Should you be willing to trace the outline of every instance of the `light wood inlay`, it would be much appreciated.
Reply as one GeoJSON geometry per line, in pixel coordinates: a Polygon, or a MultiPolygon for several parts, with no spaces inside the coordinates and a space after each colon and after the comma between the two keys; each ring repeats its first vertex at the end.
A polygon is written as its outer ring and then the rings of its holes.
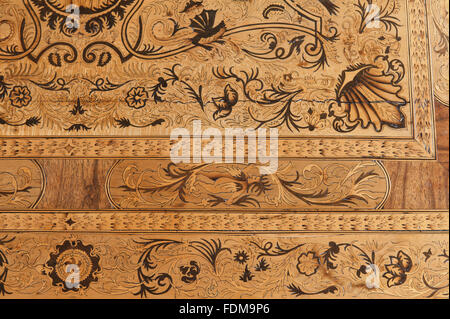
{"type": "Polygon", "coordinates": [[[449,298],[449,259],[448,4],[445,0],[242,0],[0,0],[0,299],[165,298],[206,299],[409,298],[449,298]],[[244,147],[245,163],[171,163],[170,152],[176,141],[169,138],[174,128],[192,129],[195,120],[201,120],[202,129],[213,128],[224,134],[227,128],[279,129],[278,172],[263,174],[257,164],[248,164],[248,140],[244,147]],[[67,10],[68,5],[79,6],[79,19],[67,10]]]}
{"type": "Polygon", "coordinates": [[[191,7],[184,1],[137,0],[133,1],[116,0],[103,5],[92,2],[83,7],[79,28],[68,28],[65,3],[27,0],[9,0],[4,2],[1,24],[4,35],[0,37],[0,95],[1,155],[7,157],[168,157],[170,132],[175,128],[191,128],[193,120],[201,120],[204,127],[223,129],[231,127],[280,129],[280,157],[348,158],[435,159],[435,146],[430,50],[427,34],[427,5],[424,1],[378,0],[370,7],[367,1],[318,4],[301,0],[285,0],[275,3],[269,0],[247,1],[205,0],[191,7]],[[372,9],[380,11],[379,21],[371,21],[372,9]],[[46,13],[41,19],[36,12],[46,13]]]}
{"type": "Polygon", "coordinates": [[[430,32],[432,51],[433,66],[434,86],[434,92],[436,97],[439,101],[449,107],[449,44],[449,5],[448,1],[438,0],[440,1],[431,1],[430,20],[429,18],[430,28],[430,32]]]}
{"type": "Polygon", "coordinates": [[[218,233],[186,234],[138,234],[54,233],[0,233],[0,253],[5,253],[9,261],[1,265],[0,272],[7,270],[6,280],[0,282],[0,292],[7,298],[178,298],[191,299],[204,298],[215,299],[254,298],[269,299],[348,298],[445,298],[448,293],[448,233],[384,234],[313,234],[297,235],[284,233],[241,235],[218,233]],[[69,288],[65,285],[66,277],[64,266],[74,262],[79,266],[81,285],[77,288],[69,288]],[[368,288],[368,282],[375,288],[368,288]]]}
{"type": "Polygon", "coordinates": [[[390,192],[390,182],[388,174],[380,162],[372,161],[317,162],[296,160],[279,162],[277,173],[265,175],[261,173],[257,164],[174,164],[170,161],[144,160],[137,161],[127,160],[117,162],[109,171],[106,189],[110,200],[116,208],[178,209],[217,210],[215,209],[240,210],[245,208],[263,210],[307,210],[329,208],[382,208],[390,192]]]}

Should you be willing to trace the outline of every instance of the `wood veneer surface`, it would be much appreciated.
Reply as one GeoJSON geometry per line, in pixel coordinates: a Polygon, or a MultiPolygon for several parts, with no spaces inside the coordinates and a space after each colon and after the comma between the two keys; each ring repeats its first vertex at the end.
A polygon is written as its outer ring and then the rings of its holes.
{"type": "Polygon", "coordinates": [[[220,0],[181,1],[175,0],[0,0],[0,298],[448,298],[449,207],[448,2],[416,0],[335,1],[273,0],[236,1],[220,0]],[[279,129],[279,171],[263,176],[253,164],[172,165],[169,158],[171,130],[181,127],[190,128],[196,119],[205,127],[275,128],[279,129]],[[81,8],[80,28],[68,28],[65,6],[73,3],[81,8]],[[78,266],[80,286],[69,285],[67,265],[78,266]],[[372,290],[367,283],[374,269],[378,288],[372,290]]]}

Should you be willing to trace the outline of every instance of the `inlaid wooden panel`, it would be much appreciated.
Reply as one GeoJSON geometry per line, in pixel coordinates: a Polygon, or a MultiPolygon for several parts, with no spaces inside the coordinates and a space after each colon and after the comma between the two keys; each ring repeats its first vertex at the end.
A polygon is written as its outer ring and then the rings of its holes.
{"type": "MultiPolygon", "coordinates": [[[[106,160],[37,159],[44,171],[47,185],[58,185],[46,189],[44,196],[35,208],[40,209],[60,209],[64,210],[95,209],[110,209],[114,208],[108,197],[106,186],[108,173],[117,161],[113,160],[106,160]]],[[[390,180],[390,192],[383,207],[387,209],[447,209],[449,205],[448,160],[448,146],[439,153],[439,162],[397,161],[384,161],[383,165],[390,180]]],[[[348,208],[368,207],[364,201],[359,201],[358,205],[348,206],[348,208]]],[[[315,165],[321,165],[323,161],[316,161],[315,165]]],[[[347,209],[344,207],[336,207],[336,209],[347,209]]],[[[305,205],[302,210],[309,209],[305,205]]],[[[338,166],[339,162],[332,162],[338,166]]],[[[330,209],[326,205],[323,209],[330,209]]],[[[321,209],[309,207],[313,210],[321,209]]],[[[344,164],[349,162],[340,162],[344,164]]]]}
{"type": "Polygon", "coordinates": [[[169,161],[147,160],[126,160],[117,162],[109,172],[106,187],[110,201],[116,208],[140,208],[153,209],[157,208],[178,209],[214,210],[218,208],[236,209],[249,208],[265,210],[298,210],[328,208],[379,208],[383,206],[389,194],[390,188],[389,176],[380,162],[316,162],[296,160],[280,162],[276,173],[262,176],[257,165],[245,164],[175,164],[169,161]]]}
{"type": "Polygon", "coordinates": [[[55,233],[51,234],[8,233],[0,235],[0,252],[5,261],[1,263],[2,279],[0,283],[0,292],[4,297],[63,298],[182,298],[186,299],[209,298],[270,298],[294,299],[317,298],[445,298],[448,294],[448,238],[438,233],[434,234],[371,234],[359,235],[356,239],[354,234],[296,235],[286,233],[243,235],[203,233],[199,234],[101,234],[89,233],[68,234],[55,233]],[[76,263],[79,267],[80,287],[66,287],[66,264],[76,263]],[[379,288],[368,288],[368,281],[379,288]]]}
{"type": "Polygon", "coordinates": [[[280,157],[339,158],[435,158],[435,151],[430,52],[427,34],[427,4],[423,1],[391,0],[370,1],[320,2],[286,0],[275,2],[269,0],[247,1],[206,0],[202,1],[115,0],[106,2],[77,2],[81,11],[80,19],[70,25],[67,1],[3,0],[0,45],[0,110],[2,142],[1,156],[10,157],[132,157],[137,156],[168,157],[170,131],[175,128],[191,127],[192,121],[201,120],[204,126],[221,129],[232,127],[280,129],[280,157]],[[371,19],[378,10],[379,16],[375,22],[371,19]]]}
{"type": "Polygon", "coordinates": [[[30,160],[8,160],[0,159],[0,209],[5,210],[15,209],[34,208],[38,203],[43,195],[46,183],[42,169],[38,162],[30,160]]]}

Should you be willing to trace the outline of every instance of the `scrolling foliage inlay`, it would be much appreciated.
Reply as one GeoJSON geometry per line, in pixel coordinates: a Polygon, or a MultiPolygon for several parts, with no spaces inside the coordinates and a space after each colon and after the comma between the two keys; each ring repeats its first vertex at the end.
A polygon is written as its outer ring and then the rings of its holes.
{"type": "Polygon", "coordinates": [[[30,160],[10,160],[0,159],[0,209],[11,210],[17,210],[29,208],[34,208],[42,197],[45,189],[45,177],[41,167],[37,162],[30,160]]]}
{"type": "Polygon", "coordinates": [[[243,236],[222,235],[130,234],[31,234],[24,233],[14,235],[0,235],[0,294],[5,297],[22,298],[29,296],[38,296],[42,298],[110,298],[114,297],[135,298],[330,298],[446,298],[448,294],[448,234],[416,234],[412,242],[410,235],[362,235],[357,239],[351,234],[330,235],[325,238],[318,235],[265,235],[243,236]],[[63,270],[69,262],[78,265],[82,282],[79,289],[68,289],[66,281],[68,275],[63,270]]]}
{"type": "Polygon", "coordinates": [[[448,1],[442,0],[437,1],[431,1],[430,7],[431,9],[430,15],[431,15],[429,23],[431,24],[430,29],[430,33],[432,44],[434,82],[434,91],[435,95],[440,102],[448,106],[449,104],[449,96],[450,92],[449,83],[449,21],[450,13],[448,1]]]}
{"type": "Polygon", "coordinates": [[[186,126],[196,118],[213,127],[277,127],[286,137],[299,134],[325,136],[352,132],[358,136],[371,136],[383,132],[383,136],[411,136],[411,115],[408,51],[407,2],[399,0],[308,1],[300,0],[218,1],[206,0],[195,1],[127,0],[79,1],[7,0],[2,6],[0,17],[0,127],[6,135],[112,135],[166,134],[171,128],[186,126]],[[73,19],[73,9],[70,4],[75,5],[80,18],[73,19]]]}

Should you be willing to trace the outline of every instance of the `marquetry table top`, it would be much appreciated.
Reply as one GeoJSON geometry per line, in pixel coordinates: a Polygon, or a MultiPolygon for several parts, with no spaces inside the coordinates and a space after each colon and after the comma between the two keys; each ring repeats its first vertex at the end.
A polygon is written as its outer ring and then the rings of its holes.
{"type": "MultiPolygon", "coordinates": [[[[399,0],[0,0],[0,298],[284,298],[448,298],[448,144],[448,101],[449,9],[447,1],[399,0]],[[233,130],[258,133],[259,151],[271,148],[267,160],[278,168],[270,172],[250,162],[251,142],[241,144],[246,161],[215,161],[174,162],[172,151],[176,145],[206,152],[208,132],[220,137],[217,148],[222,153],[234,139],[233,130]],[[189,136],[183,145],[172,137],[175,131],[189,136]],[[272,132],[279,137],[272,146],[272,132]]],[[[238,137],[231,147],[238,160],[238,137]]]]}

